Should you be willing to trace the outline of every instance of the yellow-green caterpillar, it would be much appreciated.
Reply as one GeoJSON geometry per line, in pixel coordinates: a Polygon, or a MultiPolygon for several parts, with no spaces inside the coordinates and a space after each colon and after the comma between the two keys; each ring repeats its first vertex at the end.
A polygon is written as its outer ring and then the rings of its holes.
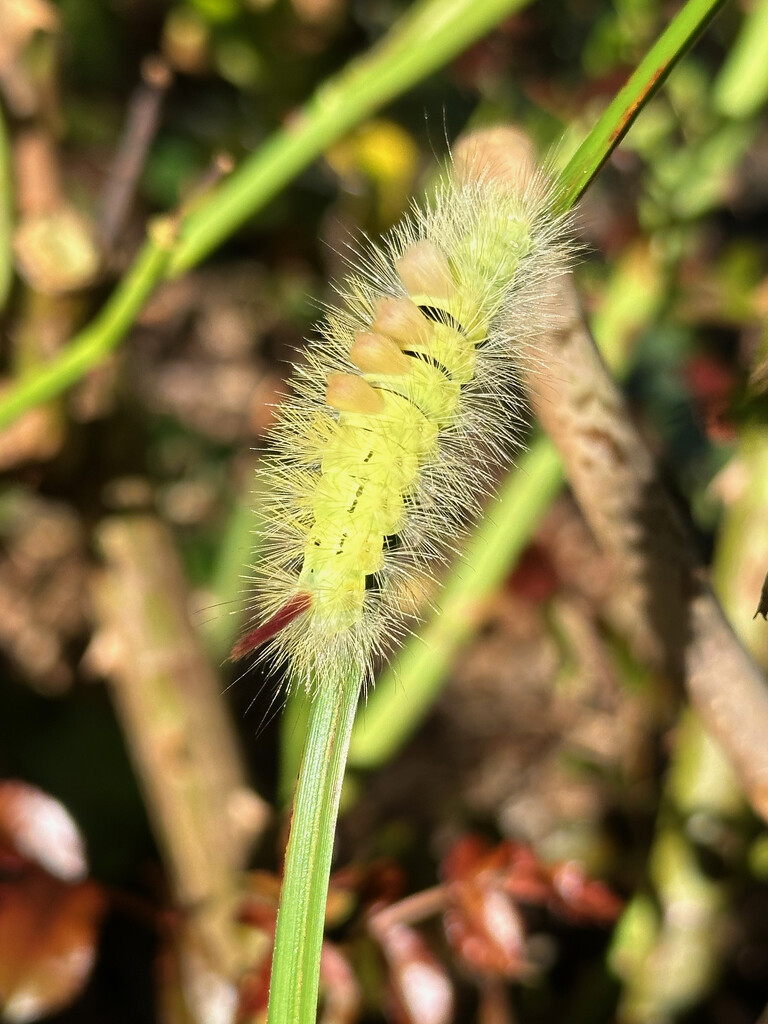
{"type": "Polygon", "coordinates": [[[370,678],[373,660],[422,602],[417,580],[448,551],[493,484],[489,468],[511,452],[521,424],[520,365],[529,359],[536,336],[553,326],[552,282],[566,267],[570,251],[563,217],[553,214],[553,193],[540,174],[510,186],[509,178],[465,159],[466,174],[454,173],[426,206],[416,207],[379,245],[371,246],[339,290],[340,304],[327,313],[320,338],[308,344],[305,363],[294,370],[294,397],[283,406],[263,470],[266,497],[260,562],[254,569],[258,625],[236,645],[232,657],[240,657],[266,642],[265,654],[288,664],[293,679],[308,687],[338,681],[356,671],[370,678]]]}

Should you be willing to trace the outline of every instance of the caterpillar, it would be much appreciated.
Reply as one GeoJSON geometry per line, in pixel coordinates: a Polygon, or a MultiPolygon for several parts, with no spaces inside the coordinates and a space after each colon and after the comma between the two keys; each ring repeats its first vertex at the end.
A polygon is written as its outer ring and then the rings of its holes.
{"type": "MultiPolygon", "coordinates": [[[[293,397],[280,408],[270,451],[261,464],[263,504],[260,557],[252,571],[257,624],[233,648],[234,659],[260,648],[273,663],[287,666],[291,679],[307,688],[336,684],[353,672],[371,680],[374,662],[423,605],[424,582],[451,552],[493,485],[494,467],[516,450],[524,422],[520,370],[534,360],[535,338],[556,323],[551,284],[567,268],[571,252],[567,216],[554,214],[556,196],[543,173],[502,174],[492,160],[480,163],[466,145],[454,155],[453,172],[427,203],[417,206],[377,244],[370,244],[353,264],[302,363],[293,369],[293,397]]],[[[513,142],[502,129],[501,146],[513,142]]]]}

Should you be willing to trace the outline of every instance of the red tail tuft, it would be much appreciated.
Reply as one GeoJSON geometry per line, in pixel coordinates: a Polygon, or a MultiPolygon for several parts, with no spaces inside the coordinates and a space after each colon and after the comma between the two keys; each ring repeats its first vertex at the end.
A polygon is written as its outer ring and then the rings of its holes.
{"type": "Polygon", "coordinates": [[[303,592],[295,595],[286,602],[270,619],[247,634],[234,645],[230,654],[230,660],[238,660],[251,653],[310,608],[312,603],[312,596],[308,593],[303,592]]]}

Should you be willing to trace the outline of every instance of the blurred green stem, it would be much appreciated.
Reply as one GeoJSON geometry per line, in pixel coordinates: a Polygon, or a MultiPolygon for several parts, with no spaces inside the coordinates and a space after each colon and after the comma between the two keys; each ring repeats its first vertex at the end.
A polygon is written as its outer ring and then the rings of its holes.
{"type": "Polygon", "coordinates": [[[579,199],[634,122],[638,114],[657,91],[675,65],[690,47],[725,0],[689,0],[662,34],[590,131],[588,136],[560,174],[558,186],[559,204],[563,210],[570,209],[579,199]]]}
{"type": "Polygon", "coordinates": [[[412,6],[379,45],[326,82],[292,119],[184,218],[181,237],[172,254],[148,267],[154,244],[150,238],[126,277],[118,284],[106,308],[45,368],[17,380],[0,400],[0,430],[30,408],[60,393],[78,380],[119,343],[150,294],[168,272],[178,274],[192,267],[267,203],[303,169],[356,124],[468,47],[507,15],[524,6],[530,0],[421,0],[412,6]],[[117,318],[107,315],[115,307],[127,314],[117,318]]]}
{"type": "Polygon", "coordinates": [[[356,724],[350,749],[350,764],[357,768],[371,767],[385,762],[413,731],[433,703],[447,676],[456,654],[474,633],[485,602],[494,594],[528,542],[535,527],[562,485],[563,471],[557,451],[549,441],[540,437],[520,460],[515,471],[508,476],[502,490],[489,507],[465,554],[442,591],[439,611],[419,636],[408,644],[394,666],[388,669],[372,690],[356,724]]]}
{"type": "Polygon", "coordinates": [[[768,98],[768,0],[757,0],[746,16],[741,30],[714,85],[713,96],[715,109],[723,116],[731,118],[744,118],[756,115],[768,98]]]}
{"type": "Polygon", "coordinates": [[[8,425],[29,409],[54,397],[67,387],[77,382],[87,372],[100,364],[118,344],[167,268],[175,238],[175,223],[169,218],[161,218],[151,226],[148,239],[131,269],[94,320],[78,334],[58,356],[43,365],[32,368],[21,376],[0,401],[0,429],[8,425]]]}
{"type": "Polygon", "coordinates": [[[319,687],[311,702],[307,738],[295,796],[276,931],[268,1014],[268,1024],[314,1024],[316,1018],[321,952],[325,920],[326,901],[338,809],[352,727],[363,678],[355,674],[335,685],[328,681],[319,687]]]}
{"type": "Polygon", "coordinates": [[[348,65],[340,74],[324,83],[282,132],[275,134],[220,187],[212,199],[189,217],[171,265],[171,273],[180,274],[203,258],[267,202],[298,173],[330,145],[373,112],[440,67],[514,11],[526,6],[531,0],[422,0],[412,5],[384,39],[367,54],[348,65]]]}

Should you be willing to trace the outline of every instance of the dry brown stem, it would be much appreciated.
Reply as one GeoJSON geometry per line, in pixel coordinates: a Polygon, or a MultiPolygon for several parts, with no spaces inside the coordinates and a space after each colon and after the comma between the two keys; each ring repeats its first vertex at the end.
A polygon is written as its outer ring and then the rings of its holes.
{"type": "MultiPolygon", "coordinates": [[[[654,458],[634,425],[622,394],[603,363],[582,314],[570,275],[555,283],[562,319],[559,330],[537,340],[536,369],[528,374],[527,385],[536,414],[562,455],[567,478],[598,543],[613,564],[616,579],[614,609],[635,652],[684,686],[693,705],[732,762],[754,808],[768,820],[768,690],[764,676],[737,639],[709,585],[684,524],[660,480],[654,458]]],[[[488,146],[496,175],[503,164],[498,153],[509,150],[509,178],[520,181],[520,160],[526,160],[527,148],[513,129],[494,129],[473,134],[464,144],[477,164],[488,146]]]]}
{"type": "Polygon", "coordinates": [[[95,608],[101,627],[94,649],[98,667],[108,675],[127,742],[145,793],[148,811],[164,855],[176,898],[197,923],[199,937],[214,966],[231,978],[243,967],[232,910],[236,871],[243,868],[248,848],[267,820],[266,805],[247,787],[233,729],[222,700],[222,690],[201,649],[189,619],[185,584],[169,533],[159,521],[149,516],[129,516],[105,521],[96,535],[106,565],[95,586],[95,608]]]}
{"type": "Polygon", "coordinates": [[[143,63],[141,71],[142,78],[130,101],[126,124],[110,171],[103,198],[99,234],[104,252],[110,253],[118,240],[129,213],[149,149],[159,126],[165,96],[172,83],[172,71],[160,56],[149,56],[143,63]]]}

